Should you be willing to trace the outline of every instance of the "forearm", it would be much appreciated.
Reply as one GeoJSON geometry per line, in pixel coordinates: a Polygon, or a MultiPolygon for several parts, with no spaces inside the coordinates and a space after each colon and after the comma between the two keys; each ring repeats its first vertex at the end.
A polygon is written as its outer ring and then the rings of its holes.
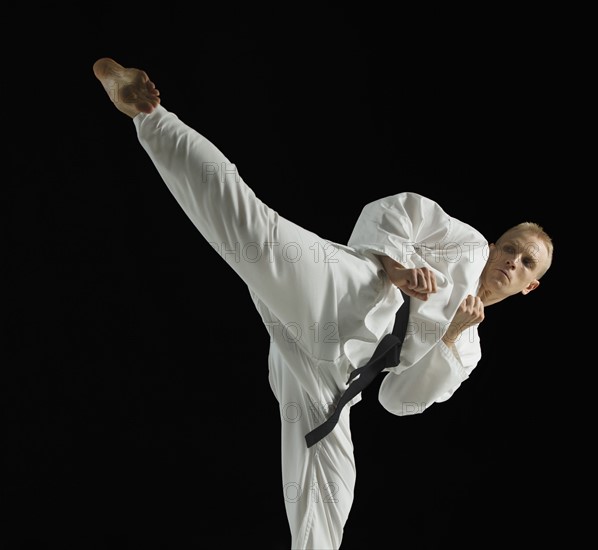
{"type": "Polygon", "coordinates": [[[388,256],[380,254],[376,254],[376,256],[381,263],[387,275],[392,279],[392,274],[394,270],[399,269],[405,269],[403,265],[388,256]]]}
{"type": "Polygon", "coordinates": [[[445,399],[453,393],[469,375],[459,359],[445,346],[440,343],[421,360],[406,370],[397,374],[391,371],[384,379],[380,387],[379,394],[380,403],[391,413],[401,416],[414,414],[422,412],[434,403],[445,399]]]}
{"type": "Polygon", "coordinates": [[[421,359],[407,368],[403,368],[400,364],[396,367],[389,370],[389,374],[383,379],[379,394],[380,403],[390,412],[399,415],[408,415],[422,412],[433,403],[440,403],[450,398],[453,394],[468,377],[481,359],[481,350],[479,336],[475,326],[462,333],[459,340],[454,342],[449,346],[440,341],[421,359]]]}

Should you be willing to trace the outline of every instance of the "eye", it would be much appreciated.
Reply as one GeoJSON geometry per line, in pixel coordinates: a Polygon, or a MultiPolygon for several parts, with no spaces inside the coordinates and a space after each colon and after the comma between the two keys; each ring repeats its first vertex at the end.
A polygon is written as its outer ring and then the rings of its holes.
{"type": "Polygon", "coordinates": [[[511,245],[504,245],[503,248],[504,251],[510,254],[515,252],[515,250],[513,246],[511,245]]]}
{"type": "Polygon", "coordinates": [[[531,269],[535,266],[535,261],[531,258],[524,258],[523,262],[525,266],[531,269]]]}

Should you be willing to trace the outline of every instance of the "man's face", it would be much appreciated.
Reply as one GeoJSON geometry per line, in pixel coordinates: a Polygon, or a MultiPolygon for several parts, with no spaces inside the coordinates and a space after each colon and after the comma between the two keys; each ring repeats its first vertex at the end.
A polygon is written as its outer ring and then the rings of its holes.
{"type": "Polygon", "coordinates": [[[527,294],[539,285],[538,277],[548,262],[548,252],[545,245],[541,239],[529,233],[515,232],[508,232],[500,238],[496,244],[490,245],[490,252],[489,259],[482,274],[482,285],[497,296],[507,297],[519,293],[527,294]]]}

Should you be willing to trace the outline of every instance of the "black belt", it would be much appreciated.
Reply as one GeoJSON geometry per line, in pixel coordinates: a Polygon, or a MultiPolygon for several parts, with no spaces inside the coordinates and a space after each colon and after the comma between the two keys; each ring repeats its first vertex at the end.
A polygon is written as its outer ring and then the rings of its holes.
{"type": "Polygon", "coordinates": [[[331,432],[338,421],[343,407],[371,383],[379,373],[385,369],[397,366],[400,361],[400,354],[408,323],[409,315],[409,296],[403,293],[404,302],[397,312],[392,333],[383,337],[371,358],[365,365],[352,371],[348,380],[349,386],[342,395],[334,411],[328,419],[305,436],[307,446],[311,447],[331,432]]]}

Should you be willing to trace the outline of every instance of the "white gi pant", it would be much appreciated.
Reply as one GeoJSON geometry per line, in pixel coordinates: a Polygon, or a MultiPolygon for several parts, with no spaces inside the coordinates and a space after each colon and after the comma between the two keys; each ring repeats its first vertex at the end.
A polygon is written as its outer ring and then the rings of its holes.
{"type": "Polygon", "coordinates": [[[270,337],[269,381],[280,406],[281,422],[283,490],[293,549],[338,549],[352,504],[356,475],[349,421],[350,406],[346,406],[334,431],[311,448],[307,448],[304,436],[325,419],[332,403],[344,392],[349,372],[354,368],[343,353],[343,345],[349,333],[359,332],[365,314],[380,297],[385,285],[379,264],[340,245],[333,244],[287,220],[260,201],[240,177],[234,165],[207,139],[160,105],[152,114],[138,114],[133,120],[139,140],[177,201],[201,233],[245,282],[270,337]]]}

